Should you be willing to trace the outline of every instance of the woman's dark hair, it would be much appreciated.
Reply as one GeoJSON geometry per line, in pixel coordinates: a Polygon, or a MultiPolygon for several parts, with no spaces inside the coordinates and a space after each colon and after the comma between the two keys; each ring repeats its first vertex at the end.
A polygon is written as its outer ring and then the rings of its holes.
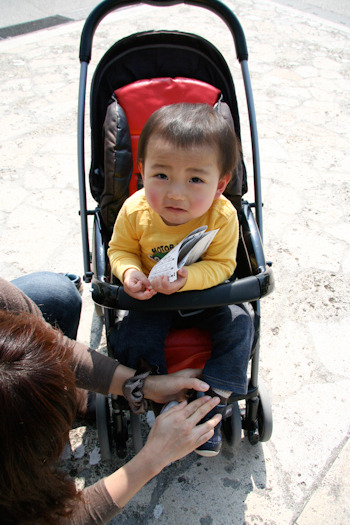
{"type": "Polygon", "coordinates": [[[220,177],[233,173],[239,160],[239,142],[233,129],[219,112],[208,104],[197,104],[181,103],[164,106],[153,113],[147,121],[140,135],[138,143],[137,162],[143,164],[146,158],[147,148],[150,138],[159,138],[179,148],[190,148],[194,146],[213,146],[217,149],[220,172],[220,177]]]}
{"type": "Polygon", "coordinates": [[[64,516],[69,516],[75,500],[81,497],[77,491],[74,482],[55,466],[62,452],[75,416],[76,408],[75,376],[72,367],[72,350],[67,341],[59,331],[53,329],[41,319],[26,313],[12,313],[0,309],[0,508],[1,524],[56,524],[64,516]]]}

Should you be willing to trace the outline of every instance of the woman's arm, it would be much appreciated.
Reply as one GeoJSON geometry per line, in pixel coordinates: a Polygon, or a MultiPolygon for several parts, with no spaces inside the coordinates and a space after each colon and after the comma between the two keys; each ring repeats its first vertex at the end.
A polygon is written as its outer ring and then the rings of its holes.
{"type": "Polygon", "coordinates": [[[119,508],[124,507],[133,496],[150,480],[160,472],[168,464],[185,456],[197,448],[211,438],[214,432],[214,428],[221,419],[221,415],[216,415],[205,423],[198,425],[202,418],[219,403],[219,398],[206,396],[188,404],[183,402],[157,417],[144,447],[132,460],[104,480],[108,492],[119,508]]]}
{"type": "MultiPolygon", "coordinates": [[[[202,369],[185,369],[172,374],[149,376],[145,378],[144,384],[142,389],[143,397],[152,401],[165,404],[173,400],[182,401],[186,399],[188,391],[193,389],[197,391],[204,392],[209,389],[209,385],[200,379],[202,369]]],[[[123,395],[122,387],[127,380],[132,378],[135,374],[135,370],[120,364],[119,364],[114,373],[109,390],[110,394],[123,395]]]]}
{"type": "MultiPolygon", "coordinates": [[[[77,386],[84,389],[102,393],[106,395],[109,393],[119,395],[123,395],[122,387],[124,383],[135,375],[135,369],[130,368],[119,363],[115,360],[87,347],[83,344],[71,341],[73,352],[73,368],[76,374],[77,386]]],[[[192,389],[203,392],[208,390],[209,386],[198,378],[201,373],[201,369],[186,369],[174,374],[154,376],[148,376],[145,380],[143,392],[145,398],[160,403],[166,403],[172,400],[176,400],[180,401],[186,399],[186,395],[187,391],[192,389]]]]}
{"type": "Polygon", "coordinates": [[[70,525],[88,525],[97,523],[107,523],[122,510],[127,503],[145,484],[162,470],[165,466],[189,453],[212,436],[214,426],[220,421],[221,415],[216,416],[204,424],[196,425],[220,400],[217,398],[204,397],[189,404],[183,403],[163,414],[157,418],[144,447],[132,460],[111,475],[84,489],[83,494],[83,500],[75,505],[74,511],[67,521],[62,520],[62,524],[66,523],[70,525]]]}
{"type": "MultiPolygon", "coordinates": [[[[67,343],[71,345],[73,354],[73,368],[76,374],[77,386],[81,388],[106,394],[110,393],[122,396],[122,387],[125,381],[134,376],[135,370],[122,365],[115,360],[100,353],[79,342],[67,339],[67,343]]],[[[151,376],[146,378],[143,391],[146,398],[162,404],[174,399],[181,400],[186,399],[186,390],[193,389],[204,392],[208,389],[208,385],[196,378],[200,375],[201,370],[186,370],[166,376],[151,376]]],[[[12,311],[26,311],[42,318],[40,310],[25,294],[13,285],[0,277],[0,308],[12,311]]],[[[48,329],[53,329],[48,323],[48,329]]]]}

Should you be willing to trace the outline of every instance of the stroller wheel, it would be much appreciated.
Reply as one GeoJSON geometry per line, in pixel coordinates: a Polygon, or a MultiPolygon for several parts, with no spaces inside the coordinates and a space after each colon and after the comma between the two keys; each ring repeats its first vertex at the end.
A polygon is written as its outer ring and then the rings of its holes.
{"type": "Polygon", "coordinates": [[[241,414],[238,402],[234,402],[232,405],[232,415],[227,418],[223,420],[222,425],[224,435],[229,445],[235,450],[239,445],[241,441],[242,423],[241,414]]]}
{"type": "Polygon", "coordinates": [[[143,442],[141,430],[141,425],[140,416],[131,412],[130,415],[130,422],[132,438],[134,450],[135,454],[136,454],[141,450],[143,446],[143,442]]]}
{"type": "Polygon", "coordinates": [[[125,458],[127,454],[127,449],[128,431],[126,419],[125,415],[122,409],[118,408],[113,408],[112,421],[113,419],[113,435],[116,447],[116,451],[119,458],[125,458]]]}
{"type": "Polygon", "coordinates": [[[259,441],[264,442],[270,440],[272,434],[273,426],[273,421],[271,404],[268,392],[265,384],[261,381],[259,384],[259,392],[258,396],[259,400],[258,411],[257,413],[258,421],[259,441]]]}
{"type": "Polygon", "coordinates": [[[96,420],[98,436],[99,443],[100,447],[100,451],[102,460],[110,460],[112,457],[112,441],[111,428],[110,413],[108,397],[101,394],[96,394],[96,420]]]}

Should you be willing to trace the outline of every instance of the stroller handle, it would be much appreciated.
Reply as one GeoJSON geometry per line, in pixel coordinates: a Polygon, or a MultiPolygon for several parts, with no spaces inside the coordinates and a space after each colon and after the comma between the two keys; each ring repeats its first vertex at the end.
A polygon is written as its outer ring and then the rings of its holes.
{"type": "Polygon", "coordinates": [[[248,60],[248,52],[244,32],[238,19],[228,6],[219,0],[124,0],[105,0],[97,6],[89,15],[84,25],[81,37],[79,57],[81,62],[85,62],[89,63],[91,59],[92,43],[93,37],[96,29],[103,18],[110,13],[118,9],[129,6],[141,4],[145,4],[162,7],[183,4],[204,8],[210,10],[222,19],[226,23],[232,34],[235,44],[237,58],[240,62],[248,60]]]}

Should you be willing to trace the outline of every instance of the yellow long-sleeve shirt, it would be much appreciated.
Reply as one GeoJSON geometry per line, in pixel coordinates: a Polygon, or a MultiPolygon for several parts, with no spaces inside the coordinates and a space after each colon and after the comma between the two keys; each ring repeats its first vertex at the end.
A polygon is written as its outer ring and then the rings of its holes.
{"type": "Polygon", "coordinates": [[[126,200],[117,217],[109,246],[108,253],[113,273],[122,283],[124,272],[131,267],[140,270],[147,276],[154,264],[184,238],[195,229],[204,225],[208,225],[208,231],[219,229],[208,249],[202,256],[201,260],[187,267],[188,271],[188,277],[186,283],[181,291],[206,289],[221,283],[233,274],[236,264],[236,258],[239,230],[237,214],[235,209],[228,199],[223,196],[215,200],[210,208],[205,214],[182,225],[176,226],[169,226],[164,223],[160,216],[151,209],[145,197],[143,188],[126,200]]]}

